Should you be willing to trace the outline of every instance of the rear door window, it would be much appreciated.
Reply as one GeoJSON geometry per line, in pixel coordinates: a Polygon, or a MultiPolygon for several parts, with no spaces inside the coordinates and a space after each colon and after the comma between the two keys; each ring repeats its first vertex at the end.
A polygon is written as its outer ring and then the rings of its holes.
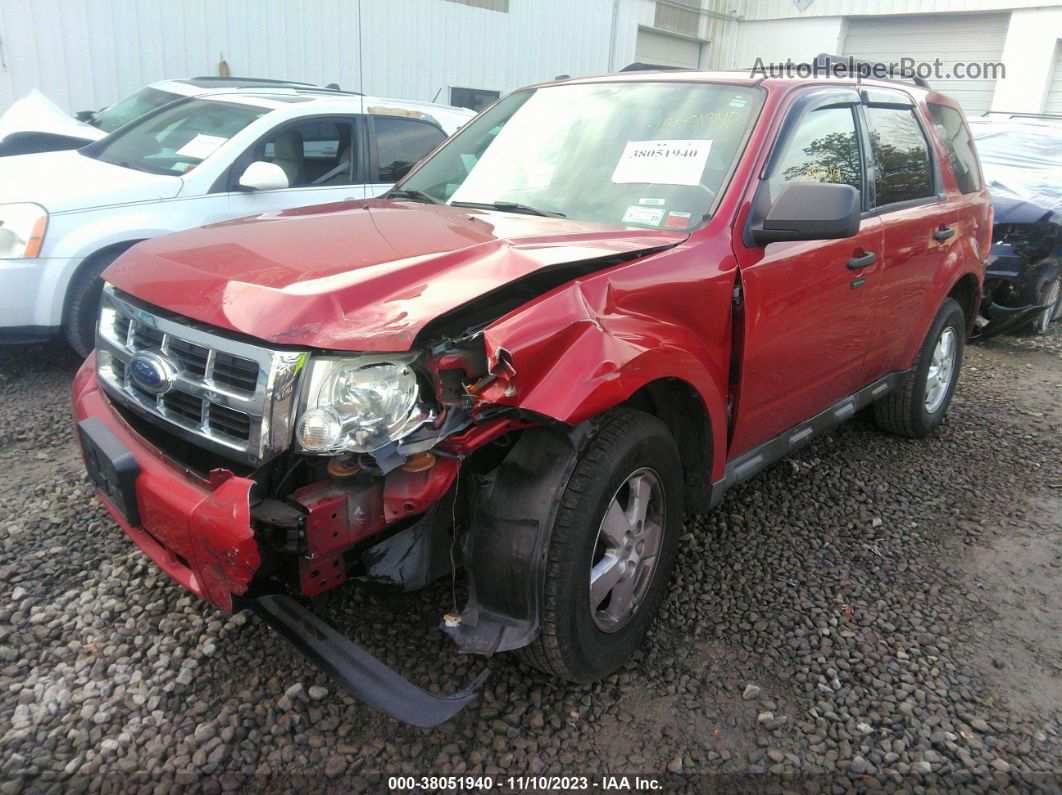
{"type": "Polygon", "coordinates": [[[876,188],[876,205],[880,206],[921,199],[934,195],[931,163],[927,141],[911,108],[901,108],[868,106],[865,110],[870,132],[876,188]]]}
{"type": "Polygon", "coordinates": [[[405,175],[418,162],[447,137],[437,126],[424,121],[397,117],[375,116],[374,120],[376,145],[378,157],[378,182],[383,183],[395,182],[405,175]]]}
{"type": "Polygon", "coordinates": [[[971,193],[981,190],[981,182],[976,154],[971,135],[961,113],[955,109],[947,106],[930,103],[928,107],[936,125],[949,156],[949,160],[961,193],[971,193]]]}
{"type": "Polygon", "coordinates": [[[770,185],[772,198],[776,198],[785,185],[793,182],[846,184],[862,191],[862,166],[853,110],[851,106],[821,108],[811,112],[803,119],[788,140],[770,185]]]}

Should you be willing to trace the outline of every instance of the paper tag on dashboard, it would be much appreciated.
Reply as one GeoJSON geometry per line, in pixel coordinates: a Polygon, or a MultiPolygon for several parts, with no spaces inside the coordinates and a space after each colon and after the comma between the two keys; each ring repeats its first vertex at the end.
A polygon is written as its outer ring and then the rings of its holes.
{"type": "Polygon", "coordinates": [[[622,219],[622,223],[631,223],[658,226],[663,218],[664,210],[660,209],[633,205],[628,207],[622,219]]]}
{"type": "Polygon", "coordinates": [[[711,147],[712,140],[689,140],[629,141],[610,179],[615,184],[637,183],[648,183],[682,185],[699,185],[711,147]]]}
{"type": "Polygon", "coordinates": [[[215,136],[203,134],[198,134],[176,152],[177,155],[202,160],[206,159],[223,144],[229,139],[221,136],[215,136]]]}

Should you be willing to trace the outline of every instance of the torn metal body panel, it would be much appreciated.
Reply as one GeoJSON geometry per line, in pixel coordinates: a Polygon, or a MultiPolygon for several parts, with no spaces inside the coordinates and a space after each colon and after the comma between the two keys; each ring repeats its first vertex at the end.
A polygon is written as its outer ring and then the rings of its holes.
{"type": "MultiPolygon", "coordinates": [[[[730,248],[713,244],[711,223],[697,249],[683,244],[625,265],[578,279],[526,304],[489,325],[484,331],[491,382],[477,392],[476,401],[498,407],[517,408],[573,426],[625,400],[655,380],[674,378],[689,384],[706,407],[713,438],[727,439],[726,409],[732,328],[731,299],[736,272],[730,248]]],[[[713,478],[721,477],[726,449],[717,445],[710,465],[713,478]]]]}

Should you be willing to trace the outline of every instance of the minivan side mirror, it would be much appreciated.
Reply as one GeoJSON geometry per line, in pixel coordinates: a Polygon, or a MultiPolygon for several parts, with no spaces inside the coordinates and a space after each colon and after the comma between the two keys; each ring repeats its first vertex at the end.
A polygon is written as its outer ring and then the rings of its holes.
{"type": "Polygon", "coordinates": [[[859,191],[850,185],[822,183],[791,183],[785,186],[766,212],[761,226],[752,229],[752,236],[756,244],[762,246],[772,242],[786,241],[838,239],[852,237],[858,233],[861,213],[859,191]]]}
{"type": "Polygon", "coordinates": [[[277,164],[264,161],[256,161],[249,164],[239,179],[238,185],[243,188],[251,190],[277,190],[289,187],[289,180],[283,169],[277,164]]]}

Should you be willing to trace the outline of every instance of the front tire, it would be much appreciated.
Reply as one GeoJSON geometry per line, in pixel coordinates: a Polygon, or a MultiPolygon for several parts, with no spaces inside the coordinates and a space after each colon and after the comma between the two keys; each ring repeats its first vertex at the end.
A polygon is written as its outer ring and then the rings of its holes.
{"type": "Polygon", "coordinates": [[[681,463],[676,443],[665,425],[653,415],[621,407],[607,413],[590,444],[582,454],[564,490],[549,541],[539,637],[518,653],[523,659],[543,672],[577,683],[594,682],[617,669],[637,650],[666,592],[682,524],[683,486],[681,463]]]}
{"type": "Polygon", "coordinates": [[[964,350],[966,327],[965,316],[957,301],[946,297],[921,347],[914,366],[905,375],[899,388],[874,404],[875,421],[882,430],[912,438],[924,438],[939,426],[947,412],[959,377],[964,350]]]}
{"type": "Polygon", "coordinates": [[[1049,325],[1062,313],[1062,278],[1057,276],[1041,275],[1037,280],[1031,292],[1029,303],[1045,305],[1046,308],[1035,316],[1032,327],[1036,334],[1045,334],[1048,330],[1049,325]]]}
{"type": "Polygon", "coordinates": [[[68,343],[78,355],[85,358],[95,345],[95,333],[103,284],[101,277],[102,272],[123,253],[125,249],[95,256],[77,273],[67,289],[63,322],[63,332],[68,343]]]}

